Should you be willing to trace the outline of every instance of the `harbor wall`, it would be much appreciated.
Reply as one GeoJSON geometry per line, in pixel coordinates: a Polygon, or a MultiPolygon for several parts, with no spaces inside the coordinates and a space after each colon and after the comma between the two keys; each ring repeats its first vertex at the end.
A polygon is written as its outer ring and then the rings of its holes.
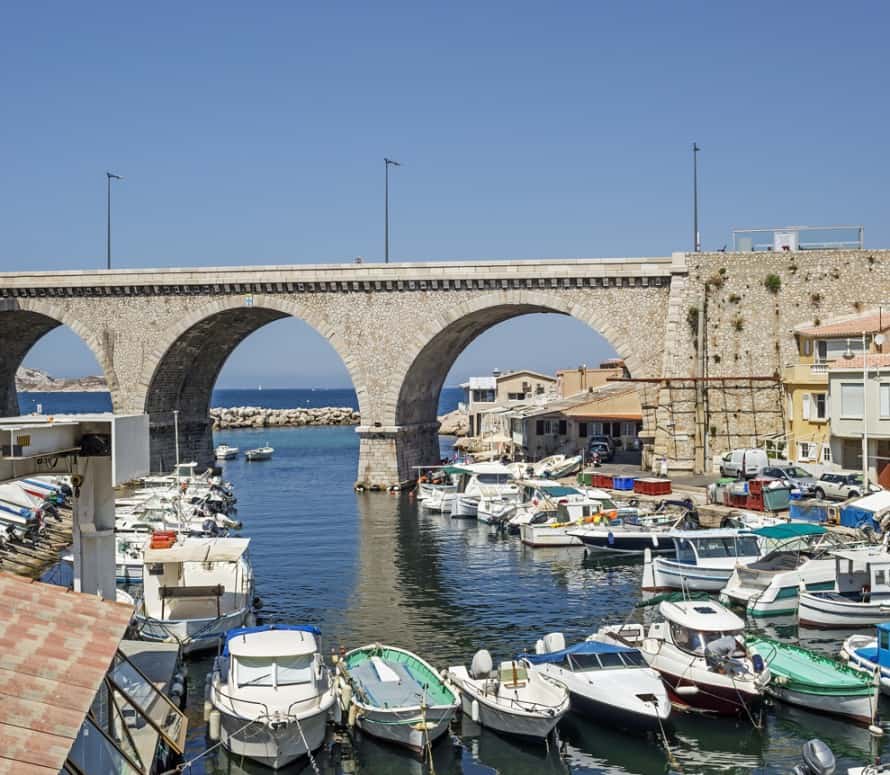
{"type": "Polygon", "coordinates": [[[243,406],[230,408],[216,407],[210,409],[209,416],[214,430],[221,429],[276,427],[329,426],[358,425],[360,420],[359,412],[349,407],[321,407],[278,409],[259,407],[243,406]]]}

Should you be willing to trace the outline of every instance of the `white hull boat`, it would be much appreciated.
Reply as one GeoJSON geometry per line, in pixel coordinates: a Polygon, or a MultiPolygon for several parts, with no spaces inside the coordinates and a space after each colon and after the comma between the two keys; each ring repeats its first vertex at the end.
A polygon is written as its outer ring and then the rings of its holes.
{"type": "Polygon", "coordinates": [[[866,627],[890,620],[890,599],[865,602],[854,600],[832,591],[824,592],[806,592],[800,594],[798,616],[800,625],[813,628],[832,629],[850,629],[866,627]]]}
{"type": "Polygon", "coordinates": [[[882,547],[839,550],[832,552],[835,564],[835,582],[831,591],[800,592],[798,618],[801,625],[818,628],[859,628],[890,620],[890,554],[882,547]]]}
{"type": "Polygon", "coordinates": [[[455,493],[451,505],[451,517],[476,518],[478,511],[478,497],[469,496],[463,493],[455,493]]]}
{"type": "Polygon", "coordinates": [[[225,444],[215,447],[215,458],[218,460],[228,460],[236,458],[239,452],[239,448],[235,447],[231,447],[225,444]]]}
{"type": "Polygon", "coordinates": [[[447,469],[453,478],[456,488],[453,496],[450,513],[454,517],[477,518],[480,502],[483,498],[491,501],[491,514],[500,509],[503,501],[518,502],[519,489],[515,483],[512,471],[507,467],[497,463],[478,463],[468,465],[452,466],[447,469]]]}
{"type": "Polygon", "coordinates": [[[415,654],[393,646],[374,644],[349,651],[338,663],[341,701],[359,729],[377,738],[420,752],[444,735],[460,702],[457,692],[427,663],[415,654]]]}
{"type": "Polygon", "coordinates": [[[566,648],[562,633],[551,633],[537,643],[534,655],[523,655],[534,670],[566,686],[570,694],[570,705],[574,712],[606,721],[611,726],[640,729],[655,730],[668,718],[672,708],[659,674],[649,667],[638,649],[594,638],[566,648]]]}
{"type": "Polygon", "coordinates": [[[245,454],[246,460],[252,462],[265,461],[271,459],[275,449],[269,446],[264,446],[264,447],[248,450],[245,454]]]}
{"type": "Polygon", "coordinates": [[[232,630],[227,634],[223,654],[216,659],[210,682],[210,702],[214,711],[220,714],[220,742],[231,753],[249,758],[275,769],[286,766],[320,747],[325,739],[327,722],[335,706],[336,696],[335,689],[320,652],[319,631],[311,626],[271,625],[232,630]]]}
{"type": "Polygon", "coordinates": [[[583,541],[574,533],[584,525],[580,520],[567,523],[556,522],[539,524],[521,524],[520,529],[520,535],[522,543],[532,547],[546,547],[581,546],[583,541]]]}
{"type": "Polygon", "coordinates": [[[879,675],[880,689],[884,694],[890,695],[890,623],[882,623],[877,625],[876,636],[856,634],[849,637],[844,641],[840,654],[841,658],[847,661],[848,666],[870,676],[879,675]]]}
{"type": "Polygon", "coordinates": [[[481,725],[502,733],[532,739],[545,739],[569,708],[569,695],[566,687],[531,669],[522,659],[501,663],[497,672],[493,674],[491,656],[487,651],[482,650],[475,655],[469,671],[463,666],[450,667],[447,672],[448,678],[460,689],[463,712],[481,725]]]}

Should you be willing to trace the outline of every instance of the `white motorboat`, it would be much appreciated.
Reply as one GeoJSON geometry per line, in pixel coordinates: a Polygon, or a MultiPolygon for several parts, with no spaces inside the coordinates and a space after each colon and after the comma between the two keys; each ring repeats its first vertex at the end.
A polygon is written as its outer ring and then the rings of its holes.
{"type": "Polygon", "coordinates": [[[735,529],[720,528],[700,530],[676,530],[665,533],[665,539],[673,542],[673,557],[663,556],[653,557],[649,547],[644,550],[642,589],[647,590],[680,589],[702,591],[719,591],[723,588],[739,563],[744,564],[752,562],[762,556],[757,536],[749,532],[742,532],[735,529]]]}
{"type": "Polygon", "coordinates": [[[847,661],[848,666],[871,676],[879,675],[880,689],[883,693],[890,695],[890,622],[884,622],[877,625],[875,635],[854,634],[845,639],[840,652],[841,659],[847,661]]]}
{"type": "Polygon", "coordinates": [[[546,738],[569,708],[569,695],[565,686],[552,680],[542,672],[530,670],[527,662],[520,659],[502,662],[494,673],[491,656],[485,649],[475,653],[469,672],[464,665],[449,667],[446,675],[457,686],[461,693],[463,712],[481,725],[505,734],[536,739],[546,738]]]}
{"type": "Polygon", "coordinates": [[[246,451],[245,456],[246,460],[252,462],[263,461],[271,459],[275,449],[267,445],[262,447],[246,451]]]}
{"type": "Polygon", "coordinates": [[[231,630],[226,635],[222,655],[216,658],[210,679],[211,733],[218,727],[211,714],[219,714],[219,738],[226,749],[236,755],[252,759],[274,769],[284,767],[320,747],[325,739],[327,721],[335,706],[336,692],[321,652],[320,631],[313,626],[265,625],[231,630]]]}
{"type": "Polygon", "coordinates": [[[748,615],[759,618],[797,614],[799,592],[802,587],[809,591],[822,591],[833,589],[836,571],[834,558],[830,553],[847,545],[843,538],[827,531],[823,526],[810,523],[786,523],[785,525],[770,527],[755,531],[761,538],[761,546],[767,550],[762,557],[750,563],[737,565],[721,592],[720,600],[723,604],[745,609],[748,615]],[[765,540],[772,543],[773,548],[764,545],[765,540]]]}
{"type": "Polygon", "coordinates": [[[228,460],[236,458],[239,452],[239,447],[232,447],[226,444],[220,444],[215,449],[215,456],[217,460],[228,460]]]}
{"type": "Polygon", "coordinates": [[[552,479],[556,479],[568,476],[579,471],[583,461],[582,455],[568,456],[561,454],[556,454],[543,459],[533,465],[534,476],[552,479]]]}
{"type": "Polygon", "coordinates": [[[457,486],[452,500],[451,517],[477,517],[480,499],[484,496],[491,498],[495,496],[513,497],[520,491],[514,480],[513,474],[509,468],[498,463],[476,463],[453,468],[457,486]]]}
{"type": "Polygon", "coordinates": [[[581,545],[580,539],[573,535],[573,531],[590,524],[616,518],[619,512],[611,498],[605,491],[592,489],[582,490],[571,485],[530,483],[524,490],[532,489],[532,498],[523,509],[521,517],[512,522],[518,526],[522,542],[532,547],[581,545]]]}
{"type": "Polygon", "coordinates": [[[452,477],[452,466],[437,466],[435,467],[419,467],[419,473],[417,483],[417,499],[425,509],[432,511],[450,511],[454,495],[457,490],[457,486],[452,477]]]}
{"type": "Polygon", "coordinates": [[[686,519],[686,515],[668,511],[623,516],[620,509],[614,519],[603,519],[571,530],[570,534],[582,542],[589,552],[606,553],[641,554],[648,548],[652,553],[667,553],[673,550],[673,544],[667,535],[686,519]]]}
{"type": "Polygon", "coordinates": [[[819,628],[858,628],[890,620],[890,556],[883,547],[833,551],[832,555],[835,562],[835,581],[832,589],[827,591],[804,591],[799,594],[798,622],[803,626],[819,628]]]}
{"type": "Polygon", "coordinates": [[[457,692],[448,681],[441,678],[432,666],[415,654],[397,647],[378,644],[373,644],[349,651],[337,664],[342,708],[362,731],[386,741],[401,745],[415,751],[422,751],[446,733],[460,702],[457,692]]]}
{"type": "Polygon", "coordinates": [[[640,651],[636,648],[604,640],[590,639],[567,648],[562,633],[551,633],[536,643],[535,654],[522,655],[531,665],[533,669],[565,685],[569,691],[571,708],[575,712],[600,719],[612,725],[634,728],[657,729],[669,716],[671,707],[664,685],[658,673],[648,667],[640,651]]]}
{"type": "Polygon", "coordinates": [[[154,641],[174,641],[180,644],[184,653],[215,648],[228,630],[253,624],[253,572],[247,554],[249,538],[180,538],[167,536],[162,540],[153,538],[152,543],[144,551],[143,591],[137,605],[134,621],[142,639],[154,641]]]}
{"type": "Polygon", "coordinates": [[[679,708],[714,715],[746,715],[760,705],[764,691],[770,680],[770,671],[749,653],[743,640],[744,622],[736,615],[716,602],[708,600],[662,600],[658,609],[662,619],[646,627],[640,623],[604,627],[592,637],[602,640],[613,638],[622,644],[637,646],[648,665],[658,671],[667,686],[671,702],[679,708]]]}

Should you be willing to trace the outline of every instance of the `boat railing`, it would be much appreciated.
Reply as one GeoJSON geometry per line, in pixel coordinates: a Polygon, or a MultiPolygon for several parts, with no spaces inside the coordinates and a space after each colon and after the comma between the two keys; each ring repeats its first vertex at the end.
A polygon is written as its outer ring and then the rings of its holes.
{"type": "Polygon", "coordinates": [[[242,703],[261,706],[265,711],[263,715],[258,716],[255,720],[260,721],[264,719],[272,720],[272,716],[266,703],[256,700],[250,700],[234,697],[224,692],[218,688],[215,688],[215,693],[229,701],[233,710],[235,709],[235,703],[242,703]]]}

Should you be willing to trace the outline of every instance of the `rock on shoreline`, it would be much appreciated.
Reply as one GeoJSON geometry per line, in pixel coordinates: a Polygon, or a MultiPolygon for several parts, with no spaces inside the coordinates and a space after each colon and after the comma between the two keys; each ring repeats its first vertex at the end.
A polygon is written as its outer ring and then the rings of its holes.
{"type": "Polygon", "coordinates": [[[227,408],[216,407],[210,409],[210,418],[214,429],[225,429],[271,427],[334,426],[357,425],[360,420],[359,413],[349,407],[327,407],[280,409],[244,406],[227,408]]]}

